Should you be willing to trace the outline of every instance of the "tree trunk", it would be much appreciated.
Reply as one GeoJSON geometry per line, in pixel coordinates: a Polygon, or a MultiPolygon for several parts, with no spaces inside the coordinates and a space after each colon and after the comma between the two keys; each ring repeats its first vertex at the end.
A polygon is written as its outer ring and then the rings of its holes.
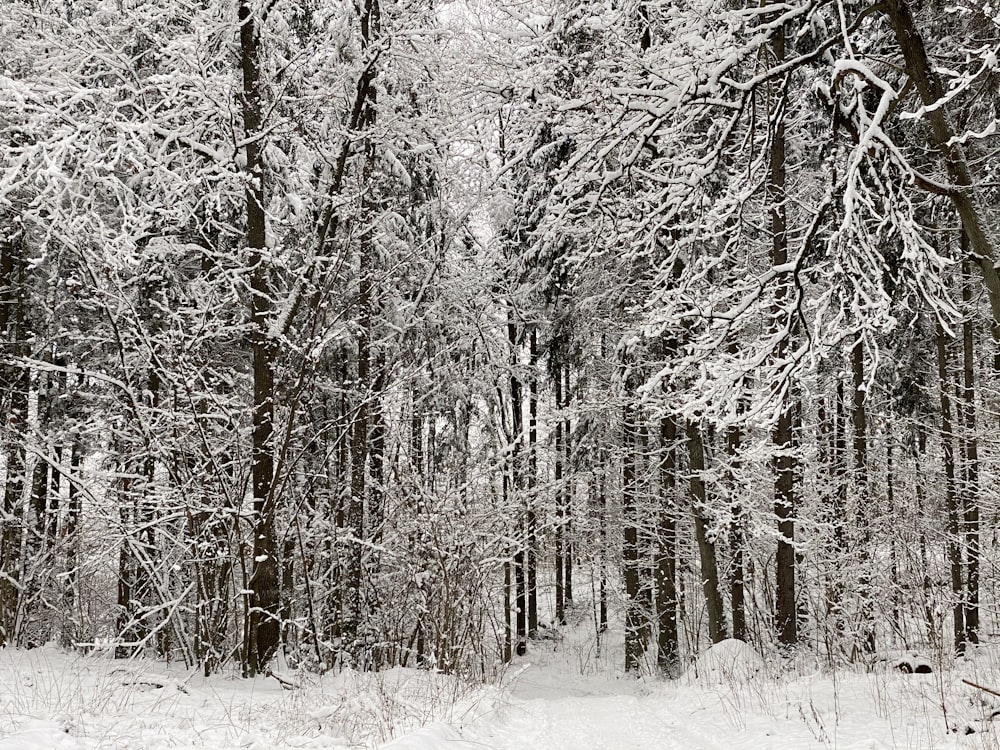
{"type": "Polygon", "coordinates": [[[82,624],[82,604],[80,600],[78,580],[78,533],[81,511],[81,501],[79,489],[79,475],[82,462],[82,449],[78,426],[73,426],[70,448],[70,471],[68,484],[66,516],[63,527],[63,538],[66,551],[65,566],[66,573],[63,600],[65,604],[64,608],[61,640],[63,646],[71,646],[81,637],[80,628],[82,624]]]}
{"type": "Polygon", "coordinates": [[[39,448],[31,474],[28,509],[29,517],[24,525],[24,543],[22,549],[24,564],[23,589],[21,595],[21,621],[19,642],[28,647],[40,646],[50,639],[37,605],[46,598],[45,581],[51,578],[52,524],[49,520],[55,517],[50,508],[50,502],[58,503],[59,472],[49,463],[55,460],[55,446],[50,455],[47,450],[50,431],[53,373],[41,371],[35,375],[36,408],[33,430],[39,448]],[[53,493],[52,481],[56,485],[53,493]]]}
{"type": "MultiPolygon", "coordinates": [[[[511,429],[510,486],[513,503],[522,504],[523,472],[520,463],[520,455],[524,437],[523,408],[523,388],[517,369],[520,363],[519,351],[518,328],[514,318],[514,310],[509,308],[507,326],[510,362],[511,429]]],[[[515,652],[522,656],[527,650],[527,582],[525,572],[526,557],[525,520],[523,513],[518,513],[516,524],[516,547],[514,553],[513,568],[515,588],[516,639],[515,652]]]]}
{"type": "MultiPolygon", "coordinates": [[[[933,643],[940,637],[937,633],[937,626],[933,603],[934,597],[931,562],[928,553],[927,533],[925,527],[921,525],[918,542],[919,548],[919,560],[922,572],[921,577],[921,588],[923,596],[923,615],[928,641],[933,643]]],[[[915,459],[914,464],[916,510],[917,518],[924,519],[927,508],[925,482],[922,468],[925,462],[927,435],[926,428],[918,418],[913,426],[916,431],[915,459]]]]}
{"type": "MultiPolygon", "coordinates": [[[[775,625],[779,644],[792,647],[798,640],[796,597],[795,512],[796,507],[794,446],[793,441],[793,405],[787,391],[782,396],[781,410],[772,431],[774,486],[774,510],[777,526],[775,625]]],[[[773,134],[770,149],[767,188],[772,241],[771,264],[775,269],[788,263],[787,236],[786,151],[784,113],[784,91],[777,90],[771,110],[773,134]]],[[[776,288],[772,326],[777,330],[790,325],[785,307],[791,294],[789,280],[783,279],[776,288]]],[[[784,63],[786,51],[785,27],[779,25],[771,39],[771,51],[775,64],[784,63]]],[[[788,347],[787,335],[782,337],[776,347],[774,358],[778,363],[783,360],[788,347]]]]}
{"type": "MultiPolygon", "coordinates": [[[[886,504],[889,509],[895,509],[895,490],[897,479],[895,468],[894,449],[894,440],[891,436],[887,438],[886,453],[886,504]]],[[[902,608],[907,606],[907,601],[901,601],[901,587],[893,586],[888,593],[891,598],[891,623],[893,632],[897,634],[905,641],[904,620],[902,616],[902,608]]],[[[901,581],[897,553],[900,534],[892,534],[890,541],[890,575],[892,582],[901,581]]]]}
{"type": "MultiPolygon", "coordinates": [[[[1,398],[8,405],[3,421],[6,444],[5,466],[6,478],[3,494],[3,514],[0,518],[0,646],[13,645],[16,637],[22,593],[24,561],[21,554],[21,542],[24,531],[24,494],[27,483],[27,458],[25,440],[28,427],[29,395],[30,383],[28,369],[19,364],[0,360],[1,398]]],[[[14,236],[0,237],[0,332],[14,357],[27,355],[26,324],[27,269],[23,239],[19,232],[14,236]]]]}
{"type": "MultiPolygon", "coordinates": [[[[644,654],[643,633],[645,622],[640,595],[640,581],[638,531],[639,522],[637,500],[636,452],[637,448],[637,431],[635,407],[628,402],[623,408],[623,455],[622,476],[623,538],[622,559],[625,590],[625,673],[636,673],[640,671],[644,654]]],[[[631,398],[632,390],[626,387],[626,397],[631,398]]]]}
{"type": "Polygon", "coordinates": [[[859,645],[864,652],[870,654],[875,651],[875,636],[873,611],[875,604],[868,569],[871,557],[870,546],[872,521],[868,459],[868,432],[867,401],[863,338],[858,334],[851,352],[853,380],[853,408],[852,413],[854,468],[854,481],[856,492],[856,524],[861,535],[854,541],[859,547],[863,568],[858,583],[859,595],[862,611],[861,615],[862,629],[859,645]]]}
{"type": "Polygon", "coordinates": [[[737,485],[737,472],[740,466],[741,432],[739,425],[732,425],[727,429],[726,438],[730,464],[730,489],[732,493],[730,534],[732,553],[732,570],[730,584],[730,593],[732,620],[732,637],[743,641],[747,640],[747,632],[745,602],[745,563],[744,558],[745,532],[747,520],[741,489],[737,485]]]}
{"type": "Polygon", "coordinates": [[[954,451],[954,432],[949,391],[952,380],[948,358],[948,342],[942,326],[938,323],[936,333],[936,341],[941,419],[941,434],[942,450],[945,472],[945,500],[947,515],[947,549],[953,598],[953,629],[954,647],[957,654],[964,654],[965,644],[964,602],[965,584],[960,529],[959,501],[957,496],[954,451]]]}
{"type": "MultiPolygon", "coordinates": [[[[827,397],[820,397],[817,403],[817,456],[819,475],[821,479],[820,492],[820,516],[824,524],[834,524],[836,517],[834,504],[836,475],[835,470],[836,453],[835,448],[836,436],[836,409],[830,410],[830,402],[827,397]]],[[[824,574],[825,610],[817,610],[817,629],[824,634],[828,656],[833,651],[833,643],[830,627],[832,624],[830,615],[835,609],[832,593],[835,589],[835,581],[830,574],[824,574]]],[[[836,570],[834,560],[840,553],[830,539],[824,548],[827,553],[827,563],[832,571],[836,570]]]]}
{"type": "MultiPolygon", "coordinates": [[[[570,607],[573,602],[573,571],[574,559],[572,502],[573,498],[572,481],[567,481],[562,494],[564,508],[563,521],[564,541],[563,558],[564,572],[563,577],[565,606],[570,607]]],[[[564,365],[565,381],[563,387],[564,421],[563,419],[564,475],[568,480],[573,474],[571,463],[571,420],[569,409],[571,402],[571,395],[570,366],[567,361],[564,365]]]]}
{"type": "Polygon", "coordinates": [[[599,570],[599,603],[598,636],[608,630],[608,568],[607,561],[609,553],[608,547],[609,537],[608,529],[607,474],[607,457],[603,449],[599,449],[597,485],[599,516],[600,555],[599,570]]]}
{"type": "Polygon", "coordinates": [[[246,238],[250,276],[250,310],[253,392],[251,470],[254,521],[253,525],[252,568],[249,584],[249,626],[244,651],[244,672],[249,676],[262,672],[277,650],[280,638],[280,613],[277,546],[275,526],[275,498],[273,494],[274,455],[273,440],[274,405],[274,370],[278,345],[270,334],[273,290],[271,286],[270,265],[266,251],[266,230],[265,207],[267,203],[264,168],[261,158],[264,145],[262,130],[262,85],[260,79],[260,39],[250,1],[240,0],[238,16],[240,24],[240,66],[242,77],[241,103],[245,158],[245,180],[246,238]]]}
{"type": "Polygon", "coordinates": [[[707,516],[707,493],[704,478],[706,467],[702,434],[697,425],[688,420],[686,431],[689,455],[690,483],[696,540],[699,552],[702,585],[706,603],[709,635],[712,642],[716,644],[727,637],[722,596],[720,592],[717,557],[714,541],[709,538],[707,516]]]}
{"type": "MultiPolygon", "coordinates": [[[[373,613],[368,610],[364,576],[370,552],[366,546],[373,539],[372,517],[365,514],[381,504],[378,476],[382,469],[380,456],[375,455],[373,441],[377,428],[382,372],[374,338],[375,313],[379,308],[378,287],[376,281],[379,259],[374,222],[380,211],[375,191],[373,171],[378,157],[369,132],[376,122],[377,104],[376,67],[373,62],[364,68],[359,78],[351,122],[357,124],[364,147],[363,191],[359,215],[358,281],[357,362],[357,405],[351,431],[351,489],[347,512],[347,526],[352,538],[348,553],[344,634],[345,644],[361,668],[368,669],[374,666],[366,638],[362,631],[373,613]]],[[[381,37],[381,8],[378,0],[365,0],[354,6],[360,10],[360,39],[362,50],[367,52],[381,37]]],[[[435,478],[433,432],[428,436],[426,481],[433,492],[435,478]]],[[[340,155],[346,159],[346,149],[340,155]]]]}
{"type": "Polygon", "coordinates": [[[554,530],[555,561],[555,613],[557,624],[566,625],[565,610],[565,594],[564,583],[565,507],[563,477],[564,436],[563,432],[564,424],[561,412],[564,406],[563,399],[563,385],[561,365],[557,364],[554,382],[556,417],[554,429],[554,454],[555,510],[556,518],[554,530]]]}
{"type": "Polygon", "coordinates": [[[974,312],[970,262],[967,255],[968,247],[963,233],[961,242],[963,253],[962,269],[963,275],[962,295],[965,309],[962,327],[963,337],[963,386],[960,400],[962,404],[963,426],[962,444],[963,456],[962,509],[964,526],[962,538],[966,556],[966,570],[964,604],[965,643],[974,645],[979,643],[979,570],[980,564],[979,535],[980,531],[979,490],[979,460],[976,424],[975,383],[975,340],[973,318],[974,312]]]}
{"type": "Polygon", "coordinates": [[[503,567],[504,579],[503,586],[504,608],[504,628],[503,661],[508,664],[513,658],[511,612],[512,598],[511,594],[512,590],[511,570],[512,566],[510,561],[505,560],[503,567]]]}
{"type": "Polygon", "coordinates": [[[667,677],[677,677],[680,663],[678,608],[676,580],[677,538],[676,468],[678,431],[676,418],[671,414],[660,419],[660,488],[661,492],[656,569],[658,630],[657,661],[660,672],[667,677]]]}
{"type": "Polygon", "coordinates": [[[537,363],[538,358],[537,327],[532,324],[529,345],[530,370],[529,393],[528,458],[527,479],[529,494],[527,501],[526,520],[527,551],[526,558],[527,614],[527,630],[529,636],[534,637],[538,629],[537,580],[537,563],[538,547],[536,509],[537,501],[536,491],[537,483],[537,426],[538,392],[537,363]]]}

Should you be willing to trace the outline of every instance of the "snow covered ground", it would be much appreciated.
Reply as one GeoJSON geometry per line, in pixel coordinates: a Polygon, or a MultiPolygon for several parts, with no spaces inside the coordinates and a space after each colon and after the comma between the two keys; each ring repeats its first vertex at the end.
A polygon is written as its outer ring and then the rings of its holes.
{"type": "Polygon", "coordinates": [[[1000,687],[1000,651],[984,649],[975,658],[949,670],[909,675],[889,667],[872,673],[842,671],[831,675],[808,663],[776,668],[735,642],[725,643],[712,655],[699,659],[682,679],[672,682],[626,679],[616,674],[621,649],[614,643],[598,658],[593,640],[581,631],[570,639],[539,643],[510,669],[499,685],[468,687],[446,676],[397,668],[381,674],[295,675],[299,688],[287,690],[273,677],[244,680],[232,675],[205,679],[176,666],[138,660],[122,662],[101,655],[78,656],[51,646],[30,651],[0,651],[0,750],[119,748],[154,750],[161,748],[383,748],[387,750],[770,750],[834,748],[845,750],[1000,748],[1000,734],[988,717],[1000,708],[1000,700],[962,682],[963,678],[990,687],[1000,687]]]}

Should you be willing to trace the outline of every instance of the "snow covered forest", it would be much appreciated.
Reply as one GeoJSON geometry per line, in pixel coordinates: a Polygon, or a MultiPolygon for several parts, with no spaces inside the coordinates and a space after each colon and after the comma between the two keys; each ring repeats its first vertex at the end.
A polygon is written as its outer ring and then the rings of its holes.
{"type": "Polygon", "coordinates": [[[995,547],[1000,498],[1000,279],[995,268],[1000,200],[1000,14],[976,0],[791,0],[782,3],[692,0],[4,0],[0,13],[0,372],[0,644],[169,660],[206,676],[231,668],[248,677],[286,668],[315,673],[417,667],[480,682],[495,679],[510,661],[580,627],[627,673],[675,678],[708,644],[739,638],[770,659],[807,653],[824,665],[870,665],[891,649],[915,650],[949,664],[1000,628],[1000,556],[995,547]]]}

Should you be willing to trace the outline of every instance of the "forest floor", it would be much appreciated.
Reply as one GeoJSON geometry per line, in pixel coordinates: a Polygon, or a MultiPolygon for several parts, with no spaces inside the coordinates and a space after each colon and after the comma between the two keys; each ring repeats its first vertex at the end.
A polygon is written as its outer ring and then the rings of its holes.
{"type": "Polygon", "coordinates": [[[0,750],[216,748],[382,748],[388,750],[773,750],[836,748],[850,750],[1000,748],[1000,721],[988,718],[1000,708],[1000,699],[965,684],[962,679],[993,687],[1000,687],[1000,651],[982,649],[976,658],[927,674],[904,674],[888,666],[872,672],[841,670],[833,674],[803,662],[778,668],[766,664],[741,643],[727,642],[700,659],[677,681],[625,678],[620,673],[621,647],[612,633],[599,654],[592,627],[582,625],[563,638],[538,641],[494,686],[468,686],[448,676],[398,668],[374,675],[348,671],[337,675],[287,674],[292,690],[271,676],[248,681],[231,674],[204,678],[178,666],[142,660],[116,661],[105,655],[80,656],[52,646],[26,651],[0,650],[0,750]]]}

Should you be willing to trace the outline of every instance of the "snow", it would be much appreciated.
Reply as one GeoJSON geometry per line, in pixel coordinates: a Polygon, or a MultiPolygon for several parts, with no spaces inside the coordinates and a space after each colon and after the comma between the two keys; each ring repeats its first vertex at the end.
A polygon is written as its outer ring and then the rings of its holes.
{"type": "Polygon", "coordinates": [[[54,721],[38,720],[33,719],[26,722],[16,731],[7,737],[0,739],[0,750],[29,750],[33,748],[48,749],[81,747],[74,738],[67,733],[67,728],[54,721]]]}
{"type": "Polygon", "coordinates": [[[749,645],[732,639],[702,650],[677,681],[623,675],[620,669],[621,633],[610,633],[598,647],[590,624],[584,619],[563,638],[534,642],[494,685],[469,686],[450,676],[398,667],[375,675],[348,670],[322,676],[292,669],[284,678],[301,687],[286,689],[272,676],[248,680],[231,673],[204,678],[194,670],[150,660],[114,660],[107,654],[77,655],[51,645],[30,651],[0,650],[0,750],[135,748],[281,749],[288,748],[374,748],[394,750],[785,750],[830,748],[856,750],[989,748],[1000,744],[991,716],[1000,709],[1000,699],[968,683],[996,687],[1000,652],[987,646],[943,670],[940,658],[905,650],[882,653],[874,671],[844,667],[830,672],[803,654],[790,661],[763,658],[749,645]],[[932,667],[931,674],[904,673],[897,668],[902,661],[932,667]]]}
{"type": "Polygon", "coordinates": [[[730,682],[746,682],[760,675],[764,668],[763,659],[746,643],[736,639],[726,639],[707,649],[694,660],[685,675],[689,681],[705,684],[724,684],[730,682]]]}
{"type": "Polygon", "coordinates": [[[452,748],[454,750],[480,750],[481,746],[462,740],[455,730],[445,725],[434,725],[423,728],[383,745],[384,750],[435,750],[442,747],[452,748]]]}

